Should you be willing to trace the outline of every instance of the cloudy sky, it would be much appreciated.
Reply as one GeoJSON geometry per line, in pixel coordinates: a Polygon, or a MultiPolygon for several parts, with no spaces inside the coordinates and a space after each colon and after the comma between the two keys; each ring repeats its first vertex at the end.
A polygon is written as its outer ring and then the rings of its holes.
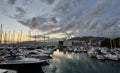
{"type": "Polygon", "coordinates": [[[75,36],[102,36],[109,37],[110,35],[113,37],[119,37],[120,35],[120,4],[120,0],[0,0],[0,23],[3,24],[4,28],[5,31],[12,30],[10,31],[16,30],[18,33],[21,29],[25,32],[22,34],[25,34],[30,30],[39,32],[41,34],[48,33],[52,36],[50,37],[57,37],[64,36],[66,33],[75,36]]]}

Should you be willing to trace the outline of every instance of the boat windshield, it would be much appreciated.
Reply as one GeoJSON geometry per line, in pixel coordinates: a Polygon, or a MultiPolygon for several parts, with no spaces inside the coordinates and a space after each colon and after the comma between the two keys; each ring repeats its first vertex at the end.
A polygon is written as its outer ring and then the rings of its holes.
{"type": "Polygon", "coordinates": [[[22,56],[16,56],[16,60],[21,60],[25,57],[22,56]]]}
{"type": "Polygon", "coordinates": [[[6,56],[5,59],[10,60],[20,60],[24,58],[22,55],[13,55],[11,56],[6,56]]]}

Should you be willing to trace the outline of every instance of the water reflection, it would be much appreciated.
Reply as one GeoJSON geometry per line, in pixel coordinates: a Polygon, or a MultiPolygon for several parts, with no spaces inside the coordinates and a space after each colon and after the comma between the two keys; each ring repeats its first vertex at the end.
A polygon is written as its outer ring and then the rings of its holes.
{"type": "Polygon", "coordinates": [[[77,54],[73,53],[69,53],[65,51],[66,52],[64,52],[57,50],[55,53],[54,51],[53,58],[50,62],[50,65],[48,66],[43,67],[43,71],[46,73],[89,73],[87,72],[92,73],[120,73],[120,63],[116,62],[108,61],[100,61],[95,59],[91,59],[86,55],[88,54],[83,53],[79,53],[77,54]]]}

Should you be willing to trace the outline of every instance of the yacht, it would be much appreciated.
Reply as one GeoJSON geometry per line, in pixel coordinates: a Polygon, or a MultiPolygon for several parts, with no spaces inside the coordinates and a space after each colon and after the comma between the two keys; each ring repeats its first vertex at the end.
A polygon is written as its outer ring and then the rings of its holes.
{"type": "Polygon", "coordinates": [[[4,59],[6,60],[0,63],[0,68],[6,69],[9,68],[14,68],[12,69],[26,66],[28,66],[28,67],[32,65],[32,66],[39,65],[43,65],[49,63],[47,61],[33,58],[27,58],[22,55],[8,55],[10,56],[5,56],[4,59]]]}
{"type": "Polygon", "coordinates": [[[102,50],[97,49],[96,52],[96,58],[100,60],[104,60],[105,59],[104,54],[100,51],[102,50]]]}
{"type": "Polygon", "coordinates": [[[87,53],[89,57],[96,57],[96,53],[95,48],[91,48],[93,49],[90,49],[87,53]]]}
{"type": "Polygon", "coordinates": [[[104,55],[107,59],[115,61],[118,61],[119,59],[118,55],[117,55],[113,53],[109,53],[111,54],[104,55]]]}

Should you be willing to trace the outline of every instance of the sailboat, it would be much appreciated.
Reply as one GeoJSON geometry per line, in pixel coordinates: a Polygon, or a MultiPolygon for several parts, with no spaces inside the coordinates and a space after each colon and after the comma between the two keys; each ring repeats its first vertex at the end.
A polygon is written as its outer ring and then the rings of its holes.
{"type": "MultiPolygon", "coordinates": [[[[117,61],[119,60],[119,56],[115,53],[111,51],[110,53],[104,56],[106,57],[106,58],[110,60],[117,61]]],[[[112,41],[111,36],[109,33],[110,38],[110,42],[111,50],[113,49],[112,41]]]]}

